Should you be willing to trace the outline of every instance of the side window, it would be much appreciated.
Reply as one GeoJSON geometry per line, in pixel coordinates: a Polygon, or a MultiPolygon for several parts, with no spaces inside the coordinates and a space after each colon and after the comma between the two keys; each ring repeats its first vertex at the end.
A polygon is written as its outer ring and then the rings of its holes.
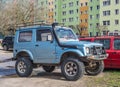
{"type": "Polygon", "coordinates": [[[18,41],[21,42],[31,42],[32,40],[32,31],[23,31],[19,33],[19,37],[18,41]]]}
{"type": "Polygon", "coordinates": [[[37,30],[37,36],[36,41],[51,41],[52,39],[52,35],[50,30],[37,30]]]}
{"type": "Polygon", "coordinates": [[[114,42],[114,49],[119,50],[120,50],[120,39],[115,39],[114,42]]]}
{"type": "Polygon", "coordinates": [[[103,44],[104,48],[106,49],[110,49],[110,39],[97,39],[93,42],[95,42],[103,44]]]}

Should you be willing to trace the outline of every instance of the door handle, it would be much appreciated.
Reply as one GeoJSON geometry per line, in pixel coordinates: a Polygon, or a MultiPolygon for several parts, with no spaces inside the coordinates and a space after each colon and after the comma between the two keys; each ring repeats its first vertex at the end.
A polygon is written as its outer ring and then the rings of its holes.
{"type": "Polygon", "coordinates": [[[37,44],[34,46],[38,47],[40,45],[37,44]]]}

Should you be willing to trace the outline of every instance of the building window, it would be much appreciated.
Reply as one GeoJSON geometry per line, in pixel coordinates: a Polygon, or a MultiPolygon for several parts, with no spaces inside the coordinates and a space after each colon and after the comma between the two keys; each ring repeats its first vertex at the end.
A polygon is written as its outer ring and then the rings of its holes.
{"type": "Polygon", "coordinates": [[[87,18],[86,20],[85,18],[85,22],[88,22],[87,18]]]}
{"type": "Polygon", "coordinates": [[[56,4],[55,7],[56,8],[57,8],[56,4]]]}
{"type": "Polygon", "coordinates": [[[55,11],[55,15],[56,17],[56,13],[55,11]]]}
{"type": "Polygon", "coordinates": [[[115,9],[115,14],[118,15],[119,13],[119,9],[115,9]]]}
{"type": "Polygon", "coordinates": [[[89,5],[87,4],[89,3],[85,2],[85,6],[89,5]]]}
{"type": "Polygon", "coordinates": [[[109,6],[110,4],[110,0],[106,0],[108,1],[103,1],[103,6],[109,6]]]}
{"type": "Polygon", "coordinates": [[[65,15],[66,15],[66,11],[63,11],[62,14],[65,15]]]}
{"type": "Polygon", "coordinates": [[[73,18],[69,18],[69,22],[73,22],[74,19],[73,18]]]}
{"type": "Polygon", "coordinates": [[[79,19],[77,16],[76,18],[77,22],[79,19]]]}
{"type": "Polygon", "coordinates": [[[99,23],[96,23],[96,27],[98,28],[99,27],[99,23]]]}
{"type": "Polygon", "coordinates": [[[77,14],[79,10],[77,8],[76,10],[77,14]]]}
{"type": "Polygon", "coordinates": [[[115,4],[119,4],[119,0],[115,0],[115,4]]]}
{"type": "Polygon", "coordinates": [[[83,6],[83,3],[81,3],[81,6],[83,6]]]}
{"type": "Polygon", "coordinates": [[[92,24],[90,24],[90,28],[92,28],[92,24]]]}
{"type": "Polygon", "coordinates": [[[106,10],[108,11],[103,11],[103,16],[109,16],[110,14],[110,10],[106,10]]]}
{"type": "Polygon", "coordinates": [[[66,22],[66,19],[62,19],[62,22],[66,22]]]}
{"type": "Polygon", "coordinates": [[[66,4],[64,4],[63,3],[62,8],[66,8],[66,4]]]}
{"type": "Polygon", "coordinates": [[[90,7],[91,12],[93,8],[94,7],[90,7]]]}
{"type": "Polygon", "coordinates": [[[97,5],[97,10],[101,8],[99,7],[101,6],[97,5]]]}
{"type": "Polygon", "coordinates": [[[74,14],[74,10],[69,10],[69,14],[74,14]]]}
{"type": "Polygon", "coordinates": [[[92,19],[92,15],[90,15],[90,19],[92,19]]]}
{"type": "Polygon", "coordinates": [[[70,2],[69,5],[69,7],[73,7],[73,2],[70,2]]]}
{"type": "Polygon", "coordinates": [[[82,10],[81,13],[82,14],[83,14],[82,10]]]}
{"type": "Polygon", "coordinates": [[[96,17],[98,20],[100,16],[98,15],[100,14],[96,14],[96,17]]]}
{"type": "Polygon", "coordinates": [[[79,5],[79,1],[76,1],[76,4],[79,5]]]}
{"type": "Polygon", "coordinates": [[[115,20],[115,25],[118,25],[119,24],[119,20],[115,20]]]}
{"type": "Polygon", "coordinates": [[[103,25],[110,25],[110,21],[109,20],[107,21],[103,21],[103,25]]]}
{"type": "Polygon", "coordinates": [[[81,22],[82,24],[82,19],[81,22]]]}

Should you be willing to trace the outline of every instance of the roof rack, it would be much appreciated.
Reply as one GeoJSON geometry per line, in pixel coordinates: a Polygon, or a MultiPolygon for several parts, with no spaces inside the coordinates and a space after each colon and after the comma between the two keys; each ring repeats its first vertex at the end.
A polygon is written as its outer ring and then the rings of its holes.
{"type": "Polygon", "coordinates": [[[51,25],[43,21],[38,21],[40,22],[29,22],[18,24],[17,23],[16,27],[21,28],[22,27],[26,27],[38,25],[42,26],[43,25],[49,26],[51,25]]]}

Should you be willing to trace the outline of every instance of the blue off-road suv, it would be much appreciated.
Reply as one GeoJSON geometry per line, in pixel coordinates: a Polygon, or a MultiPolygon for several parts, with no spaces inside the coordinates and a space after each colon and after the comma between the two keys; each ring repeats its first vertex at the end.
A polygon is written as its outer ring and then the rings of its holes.
{"type": "Polygon", "coordinates": [[[46,72],[51,72],[56,68],[54,67],[59,66],[61,67],[61,71],[64,77],[68,80],[74,81],[77,80],[84,75],[84,71],[86,71],[87,74],[92,75],[96,75],[102,72],[104,68],[103,60],[107,58],[107,55],[102,44],[93,43],[89,42],[83,42],[79,41],[77,37],[72,30],[72,29],[66,27],[60,26],[59,27],[57,23],[53,23],[52,25],[39,25],[24,27],[19,28],[16,32],[14,43],[14,59],[17,60],[15,66],[18,76],[23,77],[27,77],[31,75],[33,68],[36,68],[41,65],[46,72]]]}

